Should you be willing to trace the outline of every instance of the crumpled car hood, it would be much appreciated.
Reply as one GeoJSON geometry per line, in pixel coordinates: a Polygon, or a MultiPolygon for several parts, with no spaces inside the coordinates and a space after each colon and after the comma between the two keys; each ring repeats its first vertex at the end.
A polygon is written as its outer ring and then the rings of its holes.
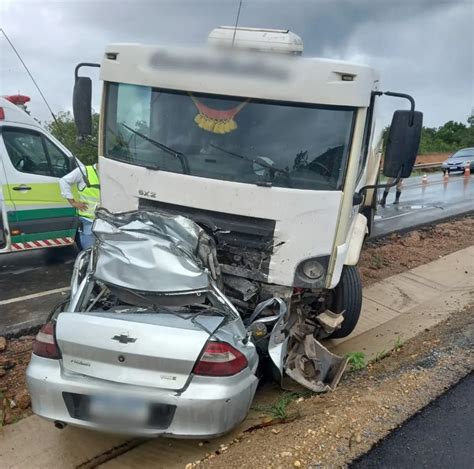
{"type": "Polygon", "coordinates": [[[208,288],[210,279],[219,275],[219,269],[215,255],[214,241],[193,221],[184,217],[157,212],[138,211],[114,214],[102,208],[97,211],[93,227],[93,231],[98,241],[95,246],[96,253],[95,278],[112,285],[145,292],[174,292],[196,290],[208,288]]]}

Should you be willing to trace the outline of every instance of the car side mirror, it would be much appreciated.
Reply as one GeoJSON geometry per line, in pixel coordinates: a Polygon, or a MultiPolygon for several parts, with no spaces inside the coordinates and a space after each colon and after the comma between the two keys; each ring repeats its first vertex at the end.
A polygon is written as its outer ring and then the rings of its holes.
{"type": "Polygon", "coordinates": [[[91,103],[92,95],[92,80],[88,77],[76,77],[73,93],[73,111],[77,134],[80,137],[91,135],[92,131],[92,107],[91,103]]]}
{"type": "Polygon", "coordinates": [[[387,177],[395,178],[399,176],[402,178],[408,178],[412,171],[415,162],[419,147],[421,135],[423,118],[422,112],[410,110],[396,110],[393,116],[388,137],[383,166],[383,174],[387,177]]]}

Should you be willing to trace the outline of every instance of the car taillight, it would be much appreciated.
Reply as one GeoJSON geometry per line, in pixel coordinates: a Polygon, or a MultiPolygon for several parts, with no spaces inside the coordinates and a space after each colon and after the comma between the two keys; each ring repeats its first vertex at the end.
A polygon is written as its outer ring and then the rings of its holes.
{"type": "Polygon", "coordinates": [[[193,371],[195,375],[212,376],[229,376],[234,375],[244,369],[248,364],[246,357],[240,352],[229,344],[225,342],[221,342],[211,341],[206,344],[202,355],[196,364],[193,371]]]}
{"type": "Polygon", "coordinates": [[[33,353],[41,357],[53,359],[57,359],[61,358],[61,354],[55,340],[55,325],[50,322],[44,325],[40,330],[36,336],[35,341],[33,345],[33,353]]]}

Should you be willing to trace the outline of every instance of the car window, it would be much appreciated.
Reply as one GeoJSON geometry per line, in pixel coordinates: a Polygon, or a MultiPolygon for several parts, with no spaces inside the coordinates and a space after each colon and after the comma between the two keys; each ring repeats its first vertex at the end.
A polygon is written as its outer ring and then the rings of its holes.
{"type": "Polygon", "coordinates": [[[5,146],[10,159],[15,169],[21,172],[40,175],[52,176],[51,169],[45,149],[42,142],[42,137],[40,133],[24,129],[10,128],[3,128],[2,133],[5,146]]]}
{"type": "Polygon", "coordinates": [[[62,177],[69,172],[69,158],[55,145],[47,138],[43,136],[44,141],[48,154],[51,164],[53,175],[57,177],[62,177]]]}
{"type": "Polygon", "coordinates": [[[474,150],[459,150],[450,157],[452,158],[474,158],[474,150]]]}

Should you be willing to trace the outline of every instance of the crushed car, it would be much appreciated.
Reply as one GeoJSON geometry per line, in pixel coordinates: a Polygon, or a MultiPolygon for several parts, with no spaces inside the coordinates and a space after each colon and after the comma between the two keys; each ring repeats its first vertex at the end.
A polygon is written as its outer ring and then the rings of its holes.
{"type": "Polygon", "coordinates": [[[281,380],[284,373],[315,392],[333,389],[345,368],[345,360],[330,353],[317,340],[319,334],[330,334],[340,324],[340,316],[327,311],[316,321],[308,319],[300,307],[290,310],[287,300],[275,296],[260,302],[250,314],[242,315],[226,295],[222,272],[216,256],[215,238],[189,218],[156,211],[137,211],[115,214],[99,208],[93,229],[97,239],[93,248],[80,253],[75,262],[69,299],[53,311],[50,318],[37,335],[27,373],[27,381],[34,413],[52,421],[61,429],[67,424],[96,429],[143,436],[214,437],[230,431],[246,417],[259,381],[259,363],[269,363],[281,380]]]}

